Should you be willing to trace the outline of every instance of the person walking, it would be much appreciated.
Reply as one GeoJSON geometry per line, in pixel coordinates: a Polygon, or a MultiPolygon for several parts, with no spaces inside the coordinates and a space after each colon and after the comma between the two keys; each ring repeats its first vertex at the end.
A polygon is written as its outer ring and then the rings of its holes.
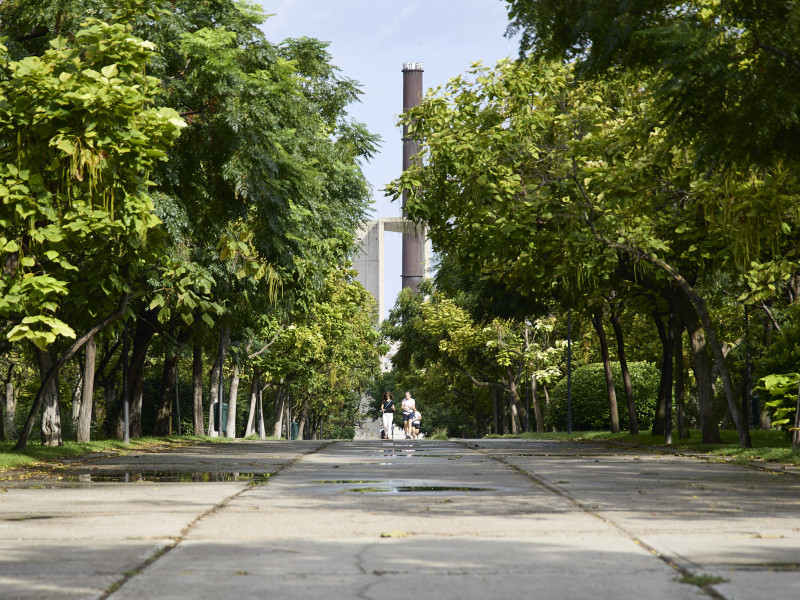
{"type": "Polygon", "coordinates": [[[406,391],[405,396],[401,404],[401,406],[403,413],[403,423],[405,435],[405,439],[411,439],[411,426],[416,408],[415,401],[411,396],[410,391],[406,391]]]}
{"type": "Polygon", "coordinates": [[[420,427],[421,413],[415,410],[411,425],[412,433],[414,439],[419,439],[420,433],[419,429],[420,427]]]}
{"type": "Polygon", "coordinates": [[[390,439],[390,433],[393,440],[393,417],[395,409],[393,394],[389,391],[384,391],[381,405],[383,432],[384,439],[390,439]]]}

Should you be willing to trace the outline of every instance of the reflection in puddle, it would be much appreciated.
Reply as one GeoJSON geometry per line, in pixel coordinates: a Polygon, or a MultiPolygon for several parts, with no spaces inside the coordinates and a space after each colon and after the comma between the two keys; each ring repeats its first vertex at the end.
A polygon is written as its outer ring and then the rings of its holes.
{"type": "Polygon", "coordinates": [[[71,475],[62,475],[62,481],[76,481],[82,483],[157,483],[184,482],[200,483],[205,482],[233,482],[237,481],[250,482],[254,484],[262,482],[270,477],[271,473],[237,472],[193,472],[171,471],[133,472],[108,472],[98,473],[83,473],[71,475]]]}
{"type": "Polygon", "coordinates": [[[380,483],[380,480],[315,480],[310,483],[327,484],[359,484],[376,483],[380,483]]]}
{"type": "Polygon", "coordinates": [[[483,492],[492,491],[497,491],[493,488],[457,486],[397,486],[395,487],[374,487],[352,488],[344,490],[344,492],[351,493],[442,493],[446,492],[455,493],[483,492]]]}

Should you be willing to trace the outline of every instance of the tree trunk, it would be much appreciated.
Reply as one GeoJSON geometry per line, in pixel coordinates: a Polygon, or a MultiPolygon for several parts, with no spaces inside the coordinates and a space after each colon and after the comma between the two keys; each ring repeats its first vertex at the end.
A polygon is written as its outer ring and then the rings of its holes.
{"type": "Polygon", "coordinates": [[[2,419],[0,419],[3,430],[3,441],[9,441],[15,438],[15,433],[16,404],[17,394],[12,378],[15,365],[11,364],[8,370],[8,374],[4,382],[4,406],[2,419]]]}
{"type": "Polygon", "coordinates": [[[795,451],[800,451],[800,383],[798,383],[797,400],[794,424],[794,430],[792,433],[792,446],[795,451]]]}
{"type": "Polygon", "coordinates": [[[501,433],[499,426],[499,410],[498,391],[495,387],[491,388],[492,393],[493,413],[493,433],[497,434],[501,433]]]}
{"type": "Polygon", "coordinates": [[[177,347],[169,347],[165,352],[164,361],[155,428],[156,436],[167,436],[172,434],[172,410],[178,364],[181,353],[192,332],[192,327],[190,326],[180,331],[176,337],[177,347]]]}
{"type": "Polygon", "coordinates": [[[248,413],[248,417],[244,435],[245,438],[252,436],[255,432],[257,417],[257,405],[259,388],[260,384],[259,379],[259,373],[257,368],[255,367],[251,381],[250,396],[250,403],[248,413]]]}
{"type": "Polygon", "coordinates": [[[509,401],[506,394],[498,392],[501,410],[502,435],[507,435],[510,431],[509,420],[509,411],[508,409],[509,401]]]}
{"type": "Polygon", "coordinates": [[[651,436],[660,436],[664,435],[665,429],[664,425],[666,406],[666,391],[673,383],[667,380],[667,360],[671,353],[670,345],[665,326],[658,310],[654,310],[652,314],[662,346],[662,355],[659,367],[660,376],[654,418],[651,430],[651,436]]]}
{"type": "Polygon", "coordinates": [[[166,436],[171,435],[172,398],[176,373],[177,369],[178,357],[171,349],[167,349],[165,353],[159,397],[155,427],[155,435],[160,436],[166,436]]]}
{"type": "Polygon", "coordinates": [[[281,386],[277,391],[275,401],[273,433],[273,437],[282,438],[283,424],[284,416],[286,412],[286,400],[288,395],[284,387],[281,386]]]}
{"type": "MultiPolygon", "coordinates": [[[[209,376],[210,397],[209,404],[210,404],[208,426],[207,432],[210,437],[219,437],[219,433],[215,427],[215,417],[218,413],[219,408],[216,405],[219,400],[220,367],[224,365],[230,343],[230,327],[226,325],[222,330],[222,341],[221,356],[218,350],[216,359],[209,376]]],[[[221,430],[222,424],[219,425],[221,430]]]]}
{"type": "Polygon", "coordinates": [[[602,359],[606,381],[609,400],[610,416],[610,427],[612,433],[619,433],[619,421],[616,397],[607,342],[604,329],[602,317],[602,308],[596,308],[593,313],[592,320],[599,339],[602,359]]]}
{"type": "Polygon", "coordinates": [[[679,439],[690,439],[690,434],[685,407],[685,370],[683,350],[683,333],[684,327],[682,319],[676,314],[674,350],[674,356],[675,364],[674,368],[675,380],[676,419],[679,439]]]}
{"type": "Polygon", "coordinates": [[[543,422],[543,417],[541,405],[538,398],[537,389],[537,381],[535,376],[531,376],[531,395],[534,414],[536,422],[536,429],[537,433],[541,433],[544,431],[543,422]]]}
{"type": "Polygon", "coordinates": [[[199,436],[205,436],[204,426],[202,372],[202,356],[203,350],[201,344],[194,344],[193,349],[192,378],[193,390],[193,408],[194,430],[194,435],[199,436]]]}
{"type": "MultiPolygon", "coordinates": [[[[142,410],[144,368],[148,350],[156,329],[152,321],[158,313],[154,310],[147,310],[137,317],[128,372],[130,438],[137,438],[142,437],[142,424],[141,420],[142,410]]],[[[124,411],[123,402],[120,400],[114,426],[114,436],[118,439],[123,439],[123,427],[124,411]]]]}
{"type": "Polygon", "coordinates": [[[519,433],[520,427],[525,425],[521,421],[520,415],[525,415],[525,419],[528,420],[518,394],[514,374],[511,366],[506,366],[506,374],[508,385],[509,406],[511,422],[511,431],[514,436],[519,433]]]}
{"type": "Polygon", "coordinates": [[[240,381],[240,368],[239,364],[235,364],[229,388],[228,415],[226,431],[226,437],[233,439],[236,439],[236,427],[237,405],[238,389],[240,381]]]}
{"type": "Polygon", "coordinates": [[[305,429],[305,424],[308,417],[310,405],[310,400],[306,397],[303,402],[300,417],[298,421],[299,425],[298,430],[298,439],[304,439],[305,429]]]}
{"type": "Polygon", "coordinates": [[[89,442],[91,437],[91,425],[93,409],[93,400],[95,376],[96,354],[96,337],[92,336],[86,343],[85,348],[82,392],[80,406],[77,423],[77,442],[89,442]]]}
{"type": "MultiPolygon", "coordinates": [[[[257,390],[258,425],[259,439],[266,439],[265,422],[263,407],[263,402],[262,389],[260,386],[257,390]]],[[[260,380],[260,372],[259,374],[259,382],[260,380]]]]}
{"type": "Polygon", "coordinates": [[[708,356],[704,333],[698,322],[687,327],[693,356],[693,369],[696,381],[700,414],[700,424],[703,444],[718,444],[722,442],[717,421],[714,415],[713,396],[711,377],[712,366],[708,356]]]}
{"type": "MultiPolygon", "coordinates": [[[[76,364],[76,384],[73,391],[72,398],[72,421],[77,431],[81,405],[83,398],[83,386],[84,374],[80,367],[80,363],[76,364]]],[[[85,365],[85,359],[84,361],[84,367],[85,365]]]]}
{"type": "MultiPolygon", "coordinates": [[[[54,377],[42,392],[42,403],[41,438],[43,446],[59,446],[63,445],[60,409],[58,377],[54,377]]],[[[41,350],[37,347],[35,351],[42,381],[46,381],[46,376],[53,366],[52,358],[49,352],[45,350],[41,350]]]]}
{"type": "Polygon", "coordinates": [[[6,434],[6,409],[7,407],[4,402],[3,410],[0,413],[0,442],[4,442],[7,441],[6,434]]]}
{"type": "Polygon", "coordinates": [[[630,435],[635,435],[639,433],[639,428],[634,395],[627,362],[622,329],[621,326],[621,310],[612,308],[610,319],[615,336],[623,381],[628,405],[629,431],[630,435]]]}

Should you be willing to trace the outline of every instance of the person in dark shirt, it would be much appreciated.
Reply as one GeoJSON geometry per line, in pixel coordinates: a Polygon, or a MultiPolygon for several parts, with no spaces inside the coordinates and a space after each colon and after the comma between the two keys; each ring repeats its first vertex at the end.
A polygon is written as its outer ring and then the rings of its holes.
{"type": "Polygon", "coordinates": [[[381,406],[383,429],[383,438],[387,439],[393,436],[393,416],[395,411],[393,394],[389,391],[384,391],[381,406]]]}

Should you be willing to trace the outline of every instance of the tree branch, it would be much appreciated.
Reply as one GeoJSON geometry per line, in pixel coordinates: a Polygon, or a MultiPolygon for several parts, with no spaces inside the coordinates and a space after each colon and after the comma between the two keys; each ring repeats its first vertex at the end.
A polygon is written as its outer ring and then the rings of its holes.
{"type": "Polygon", "coordinates": [[[276,342],[280,334],[281,334],[285,327],[284,325],[281,325],[273,338],[264,346],[258,351],[248,356],[249,360],[255,358],[259,356],[263,353],[272,345],[276,342]]]}
{"type": "Polygon", "coordinates": [[[760,303],[760,307],[767,315],[771,322],[773,326],[778,332],[781,328],[774,316],[770,308],[765,304],[763,300],[760,303]]]}
{"type": "Polygon", "coordinates": [[[759,48],[763,49],[775,55],[786,59],[794,66],[796,70],[800,71],[800,61],[794,57],[783,51],[771,45],[764,43],[759,40],[755,40],[754,45],[759,48]]]}

